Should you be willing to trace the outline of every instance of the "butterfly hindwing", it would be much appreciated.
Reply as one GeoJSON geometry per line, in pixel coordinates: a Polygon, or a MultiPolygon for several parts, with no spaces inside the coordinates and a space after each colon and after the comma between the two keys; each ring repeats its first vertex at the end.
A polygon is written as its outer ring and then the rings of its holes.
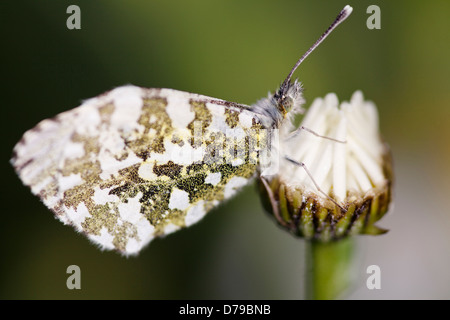
{"type": "Polygon", "coordinates": [[[12,162],[21,179],[56,215],[64,223],[73,225],[77,230],[84,233],[95,243],[106,249],[114,249],[126,254],[135,254],[154,238],[165,235],[197,222],[210,210],[222,201],[230,197],[253,177],[258,167],[259,152],[264,148],[265,131],[258,117],[244,106],[213,98],[169,89],[147,89],[131,86],[118,88],[95,98],[88,100],[79,107],[43,121],[27,132],[15,148],[12,162]]]}

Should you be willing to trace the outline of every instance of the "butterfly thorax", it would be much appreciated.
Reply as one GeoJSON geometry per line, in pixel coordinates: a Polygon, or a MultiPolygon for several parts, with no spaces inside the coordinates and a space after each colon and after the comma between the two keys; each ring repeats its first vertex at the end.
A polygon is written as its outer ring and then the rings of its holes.
{"type": "Polygon", "coordinates": [[[277,91],[273,94],[269,93],[268,97],[261,99],[256,103],[251,106],[251,110],[256,113],[264,116],[264,118],[268,120],[263,121],[263,125],[269,128],[279,128],[282,122],[286,119],[290,121],[295,114],[300,114],[304,112],[302,105],[304,104],[303,91],[301,84],[296,79],[293,83],[289,82],[283,83],[277,91]]]}

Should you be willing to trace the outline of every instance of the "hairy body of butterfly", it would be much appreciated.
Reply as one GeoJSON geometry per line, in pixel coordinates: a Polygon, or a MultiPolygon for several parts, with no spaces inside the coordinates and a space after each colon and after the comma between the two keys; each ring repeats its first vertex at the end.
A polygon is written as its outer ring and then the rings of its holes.
{"type": "MultiPolygon", "coordinates": [[[[278,157],[273,132],[279,129],[281,138],[285,137],[293,128],[291,121],[294,115],[303,112],[302,106],[304,102],[300,82],[290,80],[293,72],[312,50],[311,48],[299,61],[275,94],[248,106],[195,94],[169,89],[148,89],[132,86],[120,87],[85,102],[79,107],[43,121],[27,132],[15,147],[12,163],[21,179],[63,223],[72,225],[103,249],[114,249],[124,254],[135,254],[153,239],[170,233],[197,222],[215,206],[234,195],[236,191],[249,182],[261,168],[261,161],[276,157],[275,162],[287,160],[278,157]]],[[[352,9],[347,6],[313,48],[317,46],[332,30],[350,14],[352,9]]]]}

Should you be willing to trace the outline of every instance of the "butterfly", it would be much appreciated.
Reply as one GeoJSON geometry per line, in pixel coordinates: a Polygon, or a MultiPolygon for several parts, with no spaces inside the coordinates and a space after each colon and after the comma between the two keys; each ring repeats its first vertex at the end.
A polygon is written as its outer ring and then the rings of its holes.
{"type": "Polygon", "coordinates": [[[25,133],[15,147],[11,162],[20,178],[64,224],[69,224],[103,249],[115,250],[125,255],[135,255],[152,240],[196,223],[218,204],[231,197],[258,174],[270,176],[290,159],[279,158],[278,135],[287,136],[293,129],[292,118],[303,111],[304,98],[302,86],[297,80],[291,81],[293,73],[302,62],[353,10],[347,5],[327,30],[297,62],[276,92],[250,106],[172,89],[150,89],[133,86],[123,86],[86,101],[80,106],[43,121],[25,133]]]}

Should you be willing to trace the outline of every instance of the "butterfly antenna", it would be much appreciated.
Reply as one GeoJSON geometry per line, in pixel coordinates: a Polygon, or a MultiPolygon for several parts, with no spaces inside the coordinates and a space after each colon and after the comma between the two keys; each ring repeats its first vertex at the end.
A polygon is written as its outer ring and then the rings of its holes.
{"type": "Polygon", "coordinates": [[[319,38],[303,55],[297,62],[290,72],[280,88],[287,88],[291,78],[293,74],[300,64],[309,56],[312,51],[317,48],[330,33],[342,22],[350,15],[353,9],[350,5],[346,5],[338,15],[332,24],[328,28],[319,38]]]}

